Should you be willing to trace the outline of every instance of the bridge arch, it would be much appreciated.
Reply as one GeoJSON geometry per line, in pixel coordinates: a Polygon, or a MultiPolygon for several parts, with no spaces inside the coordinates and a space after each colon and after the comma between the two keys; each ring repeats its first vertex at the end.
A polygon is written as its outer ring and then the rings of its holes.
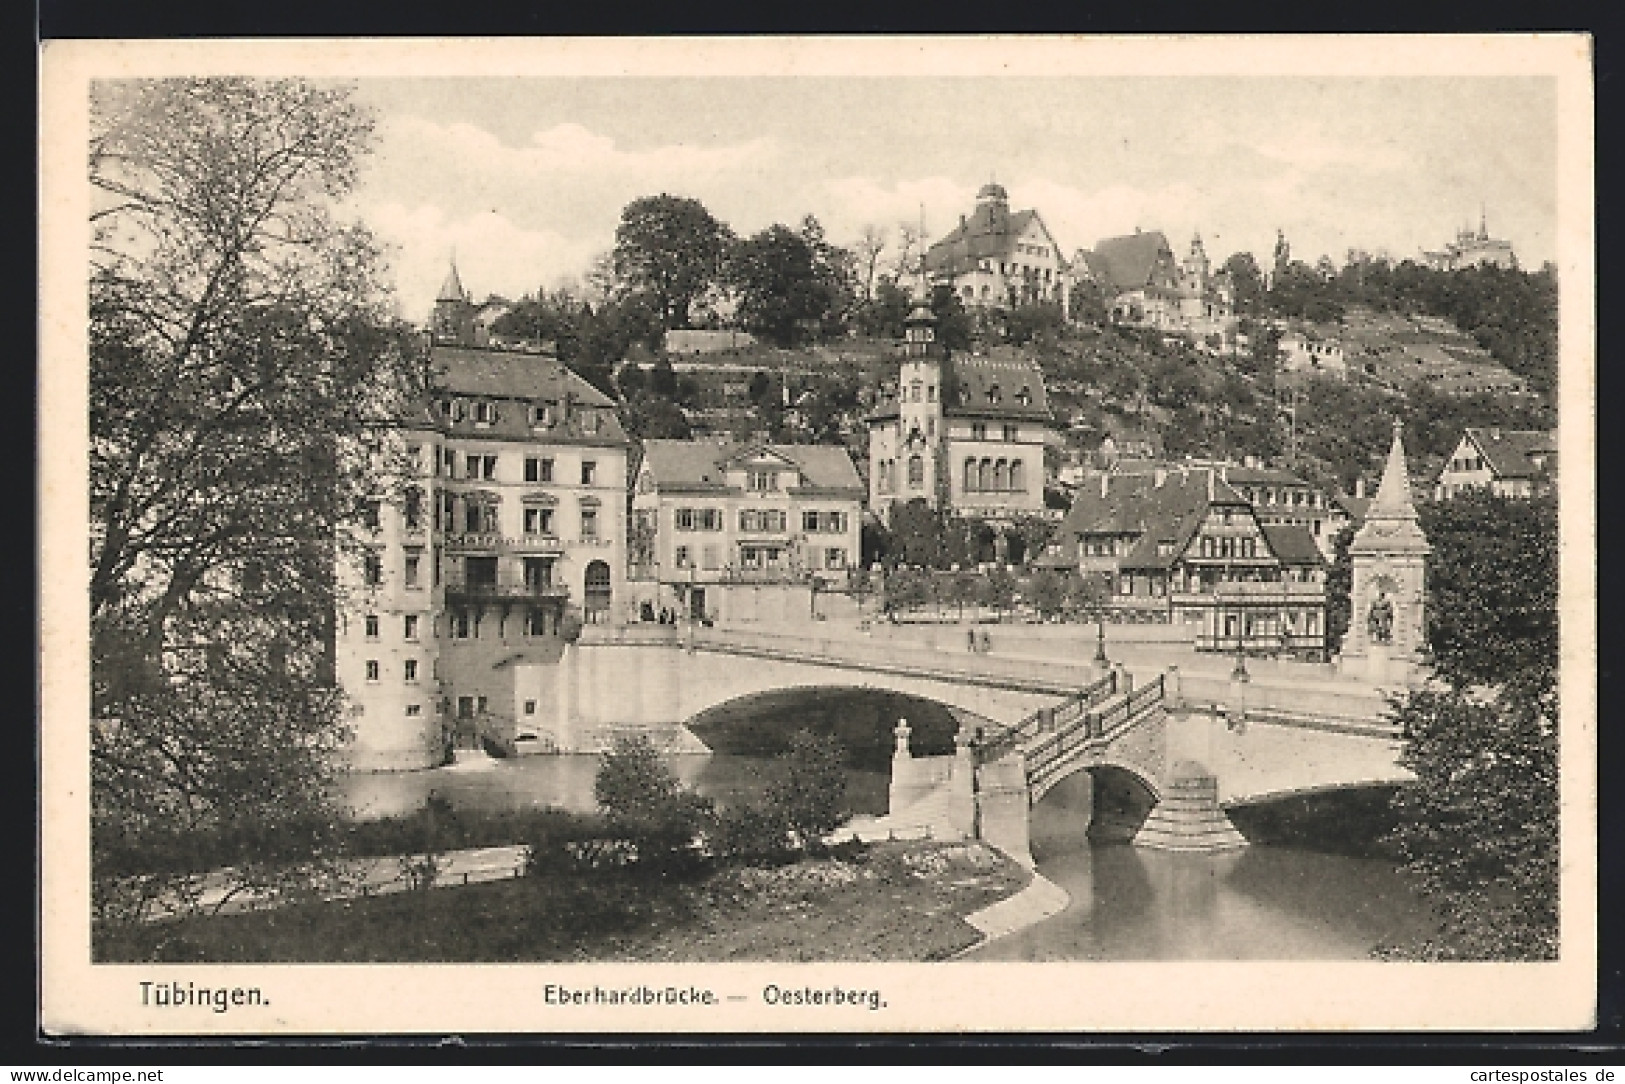
{"type": "Polygon", "coordinates": [[[790,736],[800,728],[834,735],[846,748],[851,766],[887,770],[894,750],[894,729],[899,719],[907,719],[911,730],[911,751],[918,756],[948,755],[955,750],[954,736],[960,727],[994,729],[998,724],[986,717],[932,697],[877,686],[857,684],[830,685],[801,683],[745,692],[704,708],[683,721],[712,751],[750,755],[774,755],[785,747],[790,736]]]}
{"type": "Polygon", "coordinates": [[[1086,840],[1091,844],[1131,843],[1161,798],[1158,786],[1137,767],[1103,763],[1081,763],[1053,780],[1033,799],[1034,843],[1040,850],[1056,847],[1071,849],[1086,840]]]}

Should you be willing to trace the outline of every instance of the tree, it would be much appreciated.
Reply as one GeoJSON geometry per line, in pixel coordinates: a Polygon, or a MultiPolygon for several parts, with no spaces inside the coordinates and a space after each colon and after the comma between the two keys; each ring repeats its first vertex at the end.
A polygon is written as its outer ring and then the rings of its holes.
{"type": "Polygon", "coordinates": [[[869,224],[864,226],[859,240],[854,250],[858,268],[862,276],[862,300],[867,303],[873,300],[879,261],[888,244],[888,233],[884,227],[869,224]]]}
{"type": "Polygon", "coordinates": [[[1229,277],[1234,293],[1236,311],[1241,314],[1255,314],[1259,312],[1264,292],[1262,272],[1252,254],[1247,252],[1238,252],[1229,257],[1222,266],[1221,273],[1229,277]]]}
{"type": "Polygon", "coordinates": [[[836,737],[799,730],[791,737],[788,749],[776,759],[765,795],[767,806],[803,849],[818,851],[824,838],[837,827],[845,817],[846,778],[843,748],[836,737]]]}
{"type": "Polygon", "coordinates": [[[594,785],[595,799],[613,828],[635,846],[639,868],[656,874],[691,869],[699,863],[694,844],[715,819],[710,802],[684,789],[646,735],[619,736],[610,750],[603,754],[594,785]]]}
{"type": "Polygon", "coordinates": [[[1418,876],[1444,921],[1439,941],[1400,949],[1407,955],[1454,959],[1550,959],[1556,956],[1558,917],[1557,531],[1554,500],[1523,501],[1469,494],[1420,507],[1423,528],[1434,548],[1429,563],[1429,641],[1443,686],[1411,691],[1392,711],[1405,737],[1401,763],[1416,774],[1416,783],[1399,791],[1393,803],[1401,818],[1392,837],[1407,868],[1418,876]]]}
{"type": "Polygon", "coordinates": [[[1354,526],[1343,527],[1334,541],[1334,557],[1328,568],[1326,576],[1326,646],[1329,653],[1337,653],[1349,626],[1351,610],[1352,564],[1349,548],[1355,533],[1354,526]]]}
{"type": "Polygon", "coordinates": [[[719,279],[732,238],[731,229],[713,217],[699,200],[665,194],[637,199],[623,208],[612,259],[617,277],[627,288],[649,292],[662,327],[667,329],[687,327],[693,302],[719,279]]]}
{"type": "Polygon", "coordinates": [[[1482,491],[1420,506],[1420,523],[1433,548],[1428,567],[1429,642],[1440,674],[1459,685],[1499,685],[1516,679],[1554,685],[1558,658],[1556,501],[1551,498],[1528,500],[1496,497],[1482,491]]]}
{"type": "Polygon", "coordinates": [[[1404,954],[1431,959],[1556,959],[1558,943],[1558,736],[1555,692],[1535,697],[1508,689],[1488,699],[1452,689],[1412,691],[1393,714],[1406,738],[1400,763],[1417,775],[1415,784],[1399,789],[1393,803],[1400,820],[1391,838],[1407,868],[1417,876],[1443,922],[1438,940],[1403,948],[1404,954]]]}
{"type": "Polygon", "coordinates": [[[962,352],[969,349],[972,336],[972,320],[961,299],[951,286],[940,285],[933,288],[931,294],[931,307],[936,320],[935,339],[942,349],[950,353],[962,352]]]}
{"type": "Polygon", "coordinates": [[[838,322],[845,310],[848,294],[846,253],[827,244],[817,220],[808,215],[799,234],[778,223],[735,245],[727,261],[726,280],[739,296],[739,316],[746,327],[780,346],[792,346],[812,328],[820,329],[838,322]]]}
{"type": "Polygon", "coordinates": [[[372,136],[372,119],[347,90],[298,82],[226,78],[103,83],[92,93],[89,174],[94,193],[90,296],[92,801],[98,893],[151,840],[212,841],[244,884],[267,876],[275,837],[332,830],[336,818],[325,788],[346,729],[331,664],[335,561],[347,558],[344,524],[353,521],[398,463],[394,426],[422,396],[427,378],[416,335],[389,319],[377,247],[364,229],[335,221],[331,206],[351,189],[372,136]]]}

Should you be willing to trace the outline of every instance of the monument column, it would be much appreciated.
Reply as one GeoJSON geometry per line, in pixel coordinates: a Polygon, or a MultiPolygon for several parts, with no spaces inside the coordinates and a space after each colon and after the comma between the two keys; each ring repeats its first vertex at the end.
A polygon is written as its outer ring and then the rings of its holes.
{"type": "Polygon", "coordinates": [[[1411,497],[1400,423],[1396,419],[1392,444],[1379,488],[1362,525],[1350,545],[1352,572],[1349,624],[1338,659],[1338,670],[1385,684],[1408,685],[1420,678],[1426,661],[1425,582],[1426,558],[1432,550],[1423,533],[1411,497]]]}

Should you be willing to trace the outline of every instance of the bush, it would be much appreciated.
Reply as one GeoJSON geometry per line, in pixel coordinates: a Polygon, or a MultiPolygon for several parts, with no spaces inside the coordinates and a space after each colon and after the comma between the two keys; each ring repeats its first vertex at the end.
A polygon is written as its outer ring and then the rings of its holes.
{"type": "Polygon", "coordinates": [[[712,846],[713,854],[724,860],[754,865],[776,865],[792,861],[796,856],[790,842],[789,829],[782,815],[771,809],[749,805],[727,808],[719,814],[712,846]]]}
{"type": "Polygon", "coordinates": [[[610,752],[604,754],[595,783],[595,798],[607,817],[613,833],[633,846],[639,868],[652,872],[690,872],[702,865],[703,857],[696,844],[716,822],[712,802],[683,789],[646,736],[636,735],[618,739],[610,752]]]}
{"type": "Polygon", "coordinates": [[[801,848],[811,851],[821,850],[825,837],[843,821],[846,783],[843,748],[835,738],[800,730],[791,738],[789,748],[776,761],[773,777],[766,790],[767,814],[779,820],[801,848]]]}

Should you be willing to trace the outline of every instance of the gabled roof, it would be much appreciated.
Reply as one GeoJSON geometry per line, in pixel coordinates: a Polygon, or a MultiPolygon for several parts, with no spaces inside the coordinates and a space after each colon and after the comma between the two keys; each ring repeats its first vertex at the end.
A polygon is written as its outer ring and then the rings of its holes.
{"type": "Polygon", "coordinates": [[[1123,568],[1167,568],[1180,556],[1203,521],[1210,504],[1249,505],[1222,480],[1207,469],[1166,472],[1160,486],[1152,474],[1105,474],[1105,494],[1098,479],[1086,479],[1078,488],[1075,499],[1059,530],[1062,539],[1087,535],[1135,535],[1139,538],[1121,562],[1123,568]],[[1161,542],[1173,542],[1171,552],[1162,553],[1161,542]]]}
{"type": "Polygon", "coordinates": [[[1306,528],[1296,525],[1276,525],[1260,523],[1260,525],[1270,549],[1282,564],[1290,566],[1320,566],[1324,564],[1323,556],[1311,533],[1306,528]]]}
{"type": "Polygon", "coordinates": [[[1100,239],[1092,252],[1091,267],[1096,260],[1105,266],[1104,282],[1121,290],[1154,285],[1153,272],[1161,255],[1172,259],[1172,249],[1161,231],[1154,230],[1100,239]]]}
{"type": "Polygon", "coordinates": [[[677,490],[713,489],[720,493],[728,491],[727,472],[730,465],[754,452],[764,452],[796,466],[802,476],[803,488],[825,490],[851,490],[861,495],[864,486],[845,447],[826,445],[751,444],[743,447],[724,440],[659,440],[643,442],[643,460],[658,489],[677,490]]]}
{"type": "Polygon", "coordinates": [[[1557,451],[1556,433],[1548,431],[1527,431],[1469,427],[1464,432],[1480,451],[1493,474],[1499,478],[1537,478],[1549,473],[1552,459],[1557,451]],[[1537,467],[1533,459],[1538,456],[1545,457],[1546,468],[1537,467]]]}
{"type": "Polygon", "coordinates": [[[1035,209],[1011,213],[1002,201],[979,203],[974,212],[945,236],[930,246],[923,259],[927,273],[959,274],[974,270],[981,259],[998,259],[1009,255],[1020,238],[1035,221],[1056,250],[1057,261],[1063,263],[1059,248],[1035,209]]]}

